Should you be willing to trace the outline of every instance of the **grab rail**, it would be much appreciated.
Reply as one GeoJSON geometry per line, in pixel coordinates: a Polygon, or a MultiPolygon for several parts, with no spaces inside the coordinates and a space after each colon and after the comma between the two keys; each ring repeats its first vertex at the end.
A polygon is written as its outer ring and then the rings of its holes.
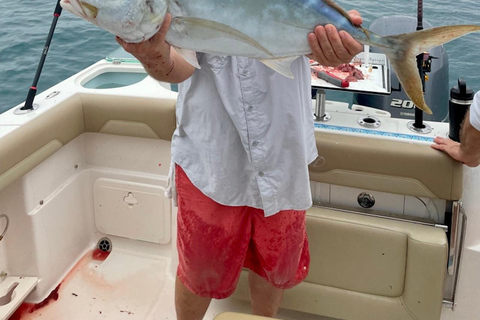
{"type": "Polygon", "coordinates": [[[460,252],[462,248],[462,238],[464,237],[465,227],[463,224],[466,223],[466,216],[461,202],[454,201],[452,205],[452,215],[450,231],[449,252],[448,263],[447,270],[449,275],[454,275],[458,267],[458,263],[460,252]]]}
{"type": "Polygon", "coordinates": [[[5,214],[0,214],[0,218],[5,218],[6,220],[6,225],[4,230],[0,236],[0,242],[3,239],[8,229],[9,225],[9,219],[7,215],[5,214]]]}
{"type": "Polygon", "coordinates": [[[465,239],[467,224],[467,216],[461,202],[459,201],[453,201],[451,209],[451,221],[449,231],[449,245],[448,258],[447,271],[445,287],[452,291],[450,291],[447,296],[444,295],[443,305],[454,310],[456,305],[455,301],[456,299],[459,280],[460,266],[462,259],[463,248],[465,239]]]}

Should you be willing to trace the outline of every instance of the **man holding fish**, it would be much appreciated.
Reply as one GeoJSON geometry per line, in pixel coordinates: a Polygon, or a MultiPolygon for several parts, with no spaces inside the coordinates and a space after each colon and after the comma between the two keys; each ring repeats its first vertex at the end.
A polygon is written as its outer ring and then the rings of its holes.
{"type": "MultiPolygon", "coordinates": [[[[177,320],[189,320],[202,319],[212,298],[225,298],[233,293],[243,265],[250,269],[249,278],[253,314],[275,317],[285,289],[290,288],[301,282],[308,274],[309,260],[308,243],[305,228],[305,209],[311,206],[311,200],[307,165],[317,157],[313,128],[310,97],[310,71],[307,57],[301,57],[292,62],[293,81],[254,60],[247,58],[197,54],[201,69],[196,69],[164,40],[172,19],[168,14],[158,33],[149,40],[137,44],[127,43],[117,37],[117,42],[141,61],[150,75],[158,80],[180,84],[177,111],[178,127],[174,135],[172,146],[173,159],[176,164],[176,186],[178,197],[178,245],[180,265],[178,269],[175,293],[177,320]]],[[[344,31],[338,32],[333,25],[318,26],[308,37],[313,58],[323,65],[334,66],[350,61],[363,47],[344,31]]],[[[350,11],[353,23],[360,25],[362,20],[357,11],[350,11]]]]}
{"type": "Polygon", "coordinates": [[[331,0],[241,0],[199,0],[61,0],[62,6],[73,13],[117,35],[117,41],[138,59],[153,78],[172,83],[180,83],[177,107],[177,128],[172,139],[172,149],[178,205],[178,235],[177,244],[179,255],[175,299],[178,320],[201,320],[213,298],[221,299],[230,296],[235,289],[242,267],[248,268],[252,308],[254,314],[275,317],[285,289],[295,286],[307,276],[310,260],[305,225],[305,210],[312,205],[308,166],[317,156],[311,107],[310,63],[305,55],[328,67],[348,62],[363,49],[359,42],[380,48],[388,57],[409,97],[422,110],[431,113],[424,100],[421,83],[416,66],[416,55],[469,32],[480,31],[480,26],[472,25],[440,27],[396,36],[381,37],[360,26],[362,20],[357,11],[346,12],[331,0]]]}

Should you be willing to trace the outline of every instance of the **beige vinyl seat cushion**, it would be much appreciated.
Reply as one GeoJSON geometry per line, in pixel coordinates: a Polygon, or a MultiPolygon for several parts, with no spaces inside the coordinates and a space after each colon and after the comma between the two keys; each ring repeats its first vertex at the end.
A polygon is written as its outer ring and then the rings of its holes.
{"type": "Polygon", "coordinates": [[[22,126],[0,140],[0,191],[31,170],[76,137],[86,132],[96,132],[146,138],[170,140],[175,129],[175,108],[176,100],[111,96],[98,94],[92,95],[86,95],[77,94],[62,101],[58,106],[43,113],[33,119],[26,125],[22,126]]]}
{"type": "MultiPolygon", "coordinates": [[[[294,288],[286,291],[282,307],[289,309],[341,319],[356,320],[409,320],[413,319],[438,320],[441,312],[444,280],[447,262],[447,241],[445,232],[441,229],[428,226],[344,212],[323,208],[313,207],[307,211],[307,229],[309,238],[311,258],[309,275],[301,284],[294,288]]],[[[247,279],[245,271],[236,291],[236,296],[243,299],[248,299],[247,279]]]]}
{"type": "Polygon", "coordinates": [[[459,200],[462,194],[463,172],[462,164],[443,153],[433,149],[428,145],[411,143],[407,141],[386,140],[363,136],[348,135],[331,132],[316,132],[315,135],[319,158],[310,165],[310,180],[324,183],[404,195],[451,200],[459,200]]]}

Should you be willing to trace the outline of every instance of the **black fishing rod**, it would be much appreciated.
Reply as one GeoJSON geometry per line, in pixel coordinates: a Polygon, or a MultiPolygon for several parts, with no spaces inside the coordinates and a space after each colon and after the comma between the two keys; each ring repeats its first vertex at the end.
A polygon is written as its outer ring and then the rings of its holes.
{"type": "Polygon", "coordinates": [[[19,111],[28,112],[34,110],[33,102],[36,95],[37,89],[37,85],[42,71],[50,45],[57,23],[62,11],[62,8],[60,4],[60,0],[58,0],[56,6],[54,13],[54,17],[50,29],[41,58],[38,65],[35,77],[31,86],[28,93],[25,104],[19,111]]]}
{"type": "MultiPolygon", "coordinates": [[[[416,57],[417,61],[417,66],[422,83],[422,92],[425,93],[425,81],[424,58],[424,53],[421,53],[416,57]]],[[[423,0],[418,0],[417,11],[417,26],[416,31],[423,30],[423,0]]],[[[418,129],[422,129],[426,127],[423,123],[423,111],[419,108],[415,106],[415,120],[413,126],[418,129]]]]}

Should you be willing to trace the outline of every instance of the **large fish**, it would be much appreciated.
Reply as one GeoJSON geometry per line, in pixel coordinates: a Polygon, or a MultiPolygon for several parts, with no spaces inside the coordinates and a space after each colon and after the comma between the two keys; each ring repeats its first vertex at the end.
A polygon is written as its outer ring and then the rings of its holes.
{"type": "Polygon", "coordinates": [[[353,25],[347,13],[339,6],[331,0],[61,0],[62,7],[100,27],[109,31],[128,42],[139,42],[149,39],[157,32],[168,11],[172,16],[172,23],[165,40],[173,46],[194,66],[199,67],[193,52],[204,52],[224,55],[243,56],[258,59],[277,71],[289,77],[293,77],[290,68],[290,63],[298,56],[312,53],[306,36],[318,25],[332,24],[339,30],[344,30],[352,35],[358,42],[380,48],[388,57],[406,93],[419,108],[430,114],[433,113],[425,103],[415,57],[421,53],[470,32],[480,31],[480,25],[460,25],[439,27],[400,35],[381,37],[365,28],[353,25]]]}

